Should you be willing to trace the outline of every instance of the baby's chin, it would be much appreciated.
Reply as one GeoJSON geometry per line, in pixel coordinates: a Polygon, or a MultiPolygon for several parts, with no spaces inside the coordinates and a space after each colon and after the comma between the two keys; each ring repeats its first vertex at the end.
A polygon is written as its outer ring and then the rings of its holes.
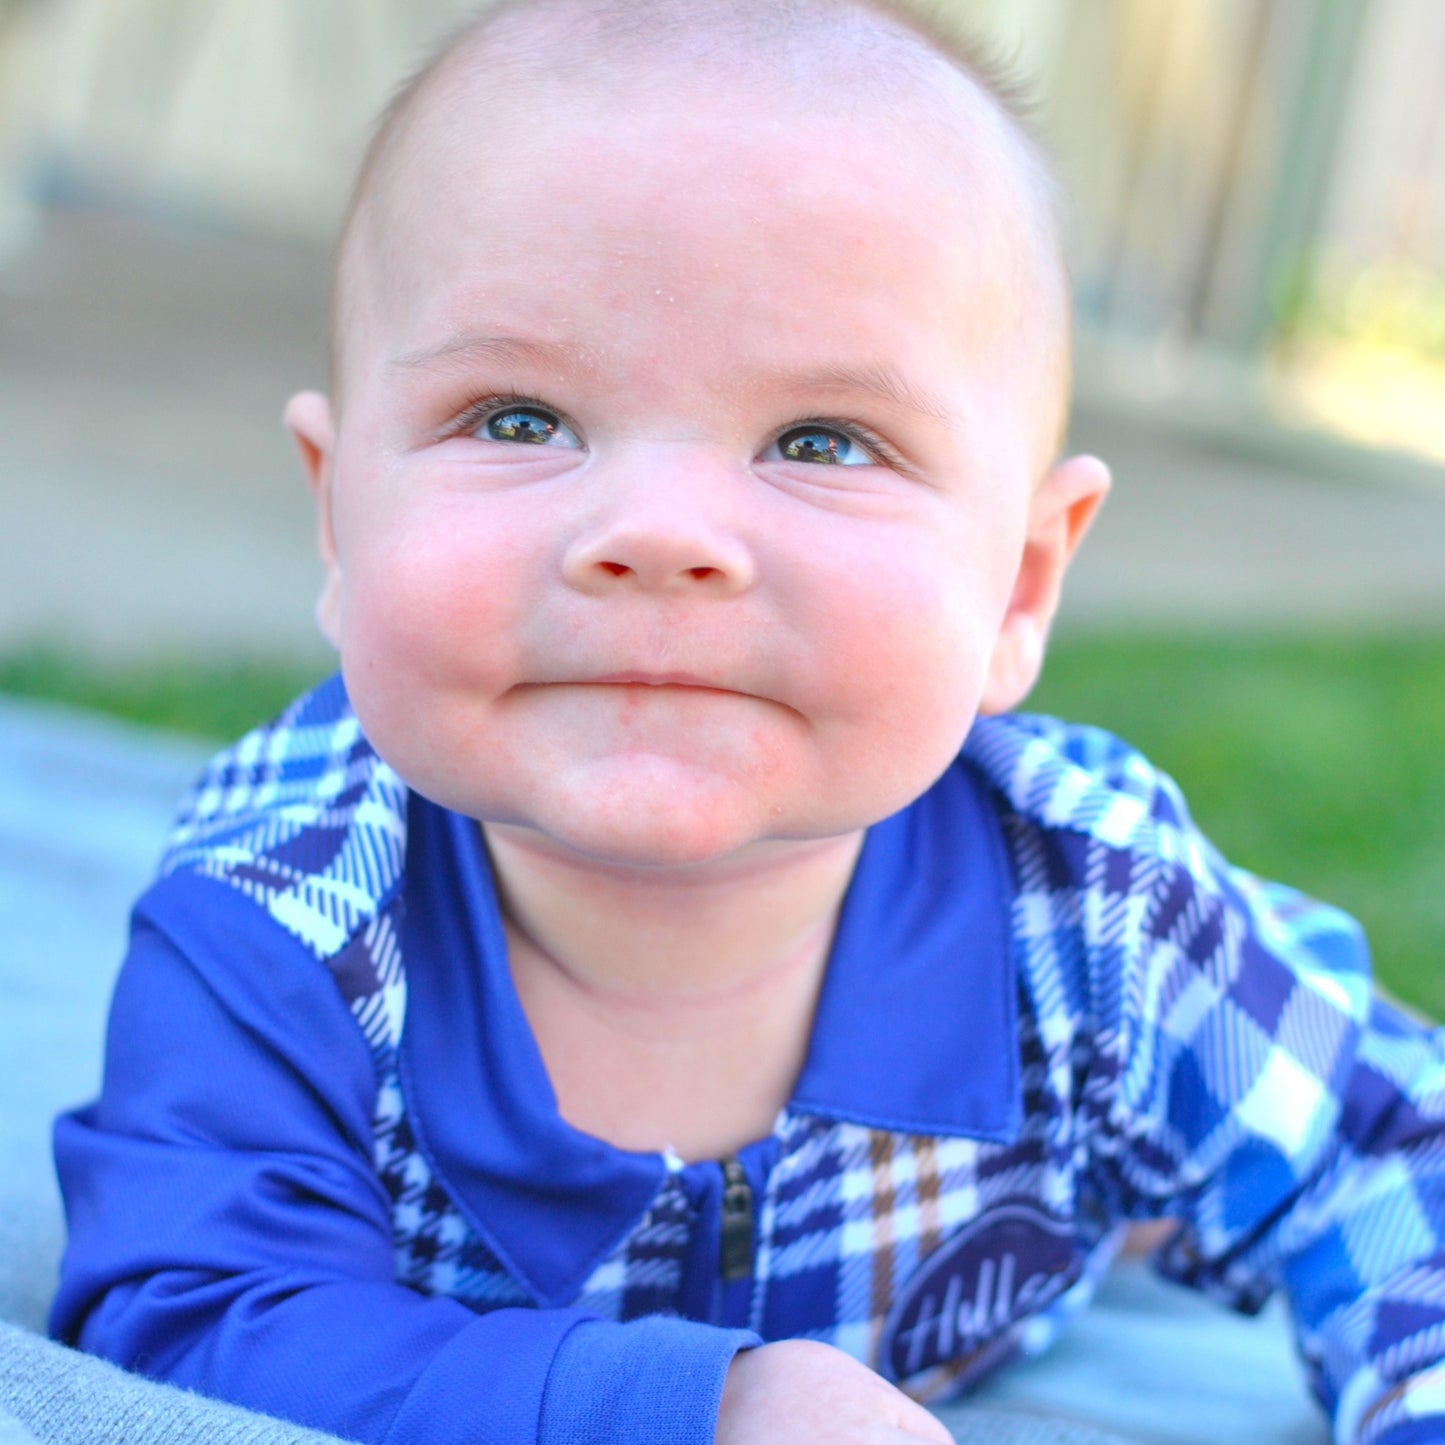
{"type": "Polygon", "coordinates": [[[767,844],[821,837],[851,831],[846,820],[819,817],[812,807],[793,807],[773,790],[763,794],[736,779],[718,775],[665,756],[636,755],[587,769],[585,777],[555,776],[526,796],[482,801],[474,815],[489,823],[506,825],[512,837],[529,837],[533,846],[601,867],[634,870],[690,869],[740,857],[767,844]]]}

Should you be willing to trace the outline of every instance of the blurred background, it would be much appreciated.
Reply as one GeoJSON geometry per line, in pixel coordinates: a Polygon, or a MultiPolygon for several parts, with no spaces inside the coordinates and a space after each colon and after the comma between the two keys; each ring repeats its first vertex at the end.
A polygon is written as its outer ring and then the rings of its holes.
{"type": "MultiPolygon", "coordinates": [[[[1078,567],[1038,705],[1115,728],[1177,774],[1209,830],[1235,860],[1340,902],[1365,919],[1390,986],[1434,1015],[1445,1014],[1445,4],[1433,0],[947,0],[937,7],[985,36],[1037,84],[1041,121],[1069,197],[1067,223],[1079,316],[1074,444],[1112,462],[1117,490],[1078,567]]],[[[310,619],[317,584],[309,503],[278,416],[291,389],[323,383],[327,250],[373,114],[467,6],[451,0],[0,0],[0,690],[52,697],[194,733],[223,737],[248,726],[330,665],[310,619]]]]}

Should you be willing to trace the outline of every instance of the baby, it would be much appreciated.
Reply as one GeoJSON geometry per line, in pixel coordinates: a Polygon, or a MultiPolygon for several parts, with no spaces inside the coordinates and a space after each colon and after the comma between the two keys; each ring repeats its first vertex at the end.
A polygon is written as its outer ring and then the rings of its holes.
{"type": "Polygon", "coordinates": [[[1370,995],[1363,945],[1347,918],[1228,868],[1194,830],[1173,787],[1119,742],[1092,730],[1011,714],[1036,680],[1065,569],[1108,486],[1098,460],[1057,457],[1066,402],[1069,307],[1047,172],[1005,89],[957,43],[875,0],[532,0],[495,9],[465,30],[394,105],[368,158],[338,256],[333,394],[296,396],[286,411],[316,495],[326,579],[318,614],[342,673],[216,760],[186,805],[158,882],[141,900],[113,1007],[103,1097],[56,1130],[72,1234],[52,1328],[123,1365],[367,1442],[862,1442],[949,1437],[923,1408],[1044,1337],[1086,1294],[1128,1220],[1178,1219],[1160,1267],[1247,1310],[1286,1287],[1312,1381],[1346,1442],[1445,1440],[1445,1288],[1439,1044],[1370,995]]]}

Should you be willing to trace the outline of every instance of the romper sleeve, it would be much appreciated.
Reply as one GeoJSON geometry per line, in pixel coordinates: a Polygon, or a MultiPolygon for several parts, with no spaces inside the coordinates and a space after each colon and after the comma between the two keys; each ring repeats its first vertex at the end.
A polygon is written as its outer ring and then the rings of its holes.
{"type": "Polygon", "coordinates": [[[1174,1216],[1181,1226],[1155,1259],[1163,1273],[1253,1313],[1277,1287],[1286,1290],[1312,1388],[1332,1415],[1339,1445],[1414,1445],[1445,1440],[1445,1031],[1430,1028],[1371,990],[1368,950],[1358,926],[1343,913],[1227,865],[1194,827],[1176,787],[1132,753],[1114,759],[1126,792],[1145,804],[1148,822],[1123,849],[1109,848],[1115,870],[1137,884],[1125,945],[1091,979],[1098,1024],[1097,1049],[1082,1097],[1097,1123],[1096,1154],[1120,1212],[1129,1217],[1174,1216]]]}
{"type": "Polygon", "coordinates": [[[136,908],[129,951],[112,1001],[103,1092],[97,1102],[58,1121],[54,1143],[71,1234],[50,1325],[57,1336],[133,1370],[356,1440],[454,1445],[582,1445],[582,1441],[711,1442],[726,1367],[755,1337],[668,1317],[617,1325],[572,1309],[503,1308],[480,1314],[453,1300],[427,1297],[395,1282],[388,1199],[371,1162],[371,1110],[377,1084],[367,1043],[324,967],[297,941],[227,884],[179,872],[158,883],[136,908]]]}

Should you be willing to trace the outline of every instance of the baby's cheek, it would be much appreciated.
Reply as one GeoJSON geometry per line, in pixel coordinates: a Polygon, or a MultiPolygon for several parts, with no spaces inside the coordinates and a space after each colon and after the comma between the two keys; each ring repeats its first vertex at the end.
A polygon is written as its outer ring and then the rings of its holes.
{"type": "Polygon", "coordinates": [[[485,690],[487,679],[505,663],[512,616],[518,601],[519,583],[501,538],[445,516],[435,525],[400,525],[378,543],[367,560],[354,612],[356,649],[424,685],[464,685],[485,690]]]}
{"type": "Polygon", "coordinates": [[[869,699],[870,708],[912,712],[918,725],[936,724],[969,707],[988,658],[991,639],[988,602],[958,571],[917,553],[888,572],[875,565],[864,587],[855,587],[848,606],[836,608],[827,643],[840,665],[869,699]]]}
{"type": "Polygon", "coordinates": [[[975,718],[995,634],[989,603],[954,573],[921,564],[898,572],[887,588],[875,577],[867,597],[853,608],[850,623],[830,628],[829,647],[844,694],[841,699],[859,773],[871,776],[881,796],[897,808],[922,792],[954,758],[975,718]]]}
{"type": "Polygon", "coordinates": [[[468,802],[459,790],[479,750],[490,753],[489,706],[515,680],[509,643],[515,632],[506,613],[517,605],[517,583],[476,528],[438,524],[420,514],[377,529],[345,557],[341,645],[342,667],[351,700],[366,734],[381,755],[411,785],[439,802],[468,802]]]}

